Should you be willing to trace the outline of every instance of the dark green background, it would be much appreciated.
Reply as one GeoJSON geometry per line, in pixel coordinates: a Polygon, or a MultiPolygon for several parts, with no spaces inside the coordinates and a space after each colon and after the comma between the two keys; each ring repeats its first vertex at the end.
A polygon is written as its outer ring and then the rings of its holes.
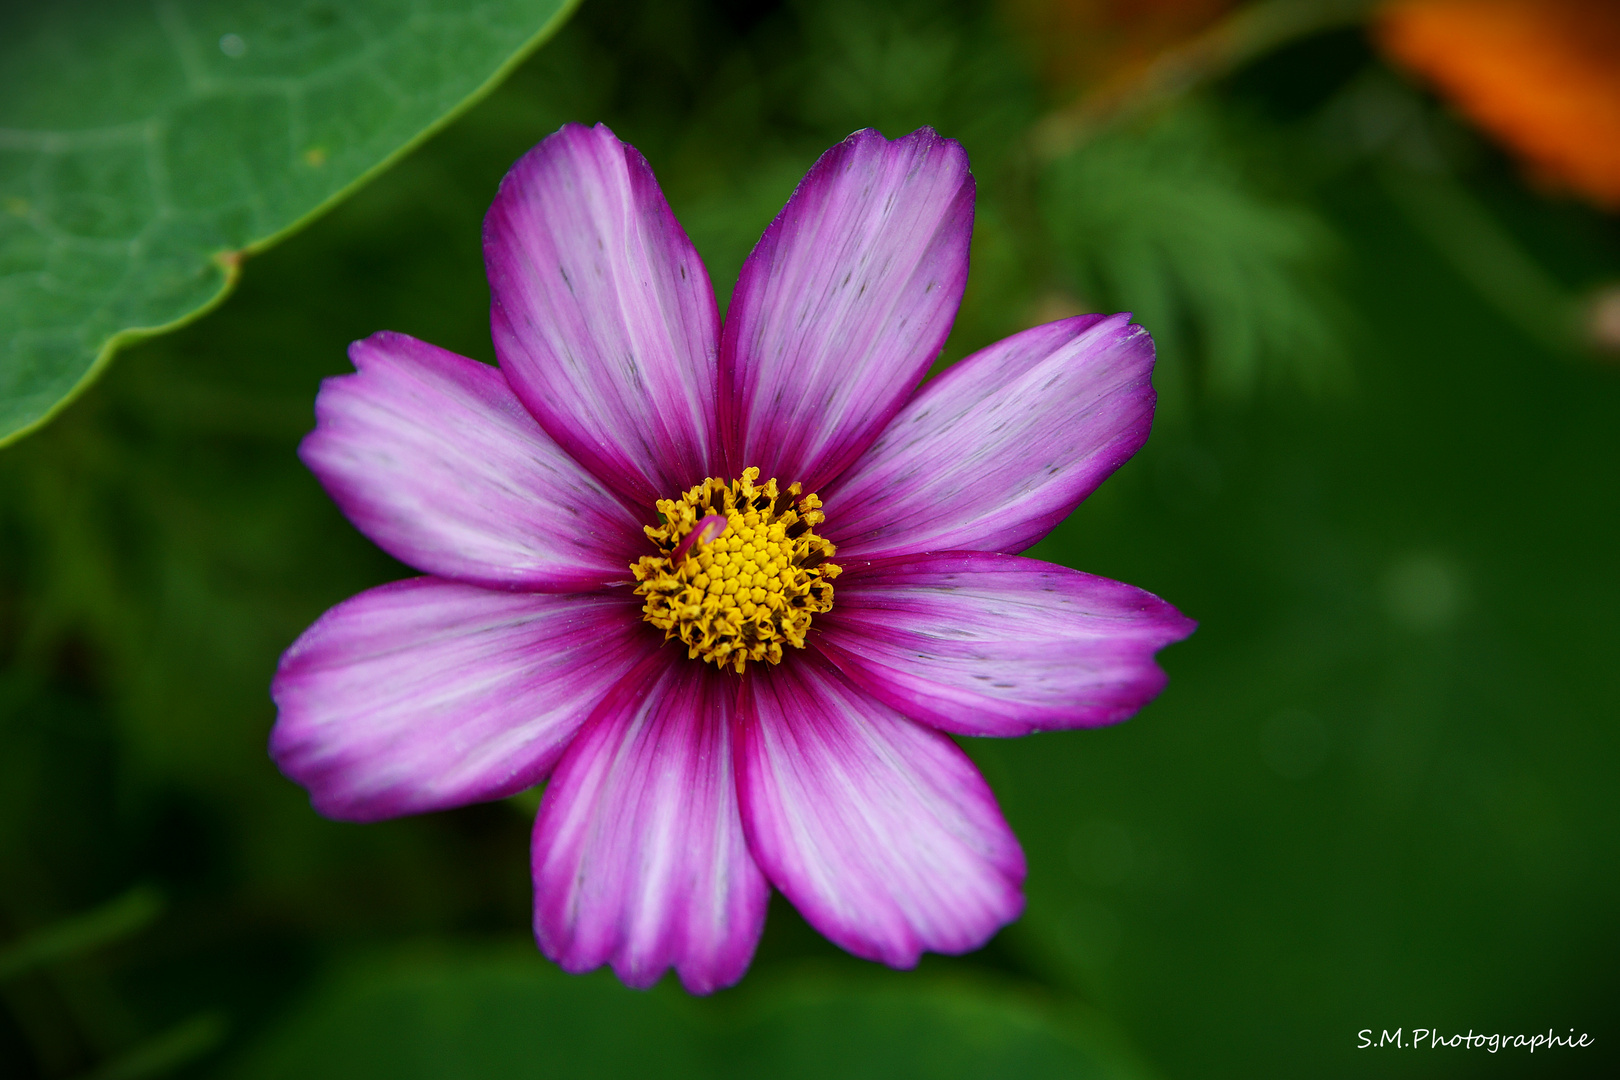
{"type": "Polygon", "coordinates": [[[15,940],[147,884],[165,906],[140,932],[0,983],[0,1076],[157,1074],[251,1076],[855,1075],[1207,1077],[1600,1075],[1617,1065],[1616,752],[1620,367],[1578,350],[1548,347],[1474,289],[1397,195],[1440,176],[1572,293],[1620,275],[1616,221],[1527,189],[1510,164],[1386,74],[1354,29],[1301,41],[1071,160],[1043,170],[1021,155],[1020,136],[1049,104],[1016,39],[977,5],[648,3],[594,3],[499,92],[337,211],[248,266],[240,293],[194,327],[136,348],[54,425],[0,455],[0,941],[15,940]],[[353,531],[294,457],[320,377],[345,371],[347,342],[387,327],[491,360],[478,224],[511,160],[564,121],[602,119],[647,155],[724,296],[750,246],[818,152],[859,125],[897,136],[927,122],[966,144],[981,186],[973,277],[948,358],[1029,324],[1052,295],[1136,310],[1167,347],[1161,416],[1147,448],[1032,554],[1148,587],[1201,622],[1195,637],[1163,654],[1171,687],[1135,719],[1114,729],[970,743],[1029,854],[1028,913],[981,952],[897,976],[841,954],[775,901],[756,964],[739,988],[702,1001],[559,975],[528,946],[527,810],[515,801],[366,827],[321,821],[263,755],[276,656],[326,606],[405,572],[353,531]],[[1131,208],[1104,213],[1108,169],[1138,152],[1211,188],[1235,218],[1151,264],[1124,262],[1131,208]],[[1358,84],[1388,89],[1450,143],[1438,166],[1395,145],[1347,146],[1334,112],[1358,84]],[[1357,1031],[1589,1031],[1588,1051],[1355,1050],[1357,1031]],[[1258,275],[1239,291],[1256,351],[1221,351],[1230,268],[1198,273],[1217,256],[1258,275]]]}

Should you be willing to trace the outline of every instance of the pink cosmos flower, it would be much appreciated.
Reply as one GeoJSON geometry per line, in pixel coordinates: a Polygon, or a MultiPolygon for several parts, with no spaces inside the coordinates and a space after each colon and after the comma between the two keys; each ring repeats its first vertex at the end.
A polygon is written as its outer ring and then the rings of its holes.
{"type": "Polygon", "coordinates": [[[1154,406],[1151,339],[1125,316],[1069,318],[1013,335],[918,386],[943,345],[965,286],[975,187],[962,147],[926,128],[896,141],[862,130],[821,156],[745,263],[723,327],[703,264],[669,208],[645,159],[603,127],[568,126],[538,144],[505,176],[484,227],[498,370],[397,333],[379,333],[350,347],[357,373],[325,381],[301,455],[355,525],[388,552],[428,575],[366,591],[328,611],[284,654],[271,691],[279,710],[270,753],[325,816],[362,822],[501,798],[548,780],[533,833],[534,927],[540,948],[570,972],[610,964],[628,985],[648,987],[672,966],[690,991],[704,993],[739,980],[751,960],[774,885],[826,936],[856,955],[907,968],[925,951],[971,951],[1021,912],[1025,859],[984,780],[949,735],[1009,735],[1122,721],[1165,685],[1153,654],[1194,627],[1168,604],[1134,587],[1014,555],[1043,536],[1145,442],[1154,406]]]}

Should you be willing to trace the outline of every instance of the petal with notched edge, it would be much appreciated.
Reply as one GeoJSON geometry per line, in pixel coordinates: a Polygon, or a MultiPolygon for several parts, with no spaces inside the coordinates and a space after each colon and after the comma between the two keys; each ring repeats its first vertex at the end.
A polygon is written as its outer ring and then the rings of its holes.
{"type": "Polygon", "coordinates": [[[673,215],[645,159],[606,128],[568,124],[524,155],[505,176],[484,223],[484,247],[492,297],[492,333],[500,365],[521,400],[558,443],[606,484],[642,506],[685,489],[712,474],[719,459],[713,448],[719,320],[712,289],[702,261],[673,215]]]}
{"type": "Polygon", "coordinates": [[[543,951],[571,973],[609,964],[627,985],[644,989],[673,967],[689,991],[704,994],[736,982],[747,969],[763,926],[768,888],[743,838],[733,767],[730,716],[737,686],[735,678],[685,658],[672,645],[623,679],[592,716],[557,769],[544,796],[534,833],[535,933],[543,951]]]}
{"type": "Polygon", "coordinates": [[[270,755],[285,774],[308,789],[318,812],[342,820],[371,821],[503,797],[542,781],[599,698],[660,641],[642,622],[634,597],[618,594],[547,594],[495,591],[433,578],[417,578],[377,587],[339,604],[319,618],[283,655],[271,688],[279,715],[270,739],[270,755]]]}
{"type": "Polygon", "coordinates": [[[647,549],[641,524],[625,505],[556,445],[517,400],[499,370],[402,334],[383,332],[353,344],[349,350],[357,372],[325,380],[316,402],[317,428],[304,439],[298,452],[355,526],[391,555],[423,572],[491,587],[554,592],[586,590],[630,577],[626,567],[647,549]]]}
{"type": "Polygon", "coordinates": [[[957,954],[977,948],[1023,910],[1024,857],[982,776],[946,735],[910,721],[852,684],[811,648],[747,680],[737,722],[739,790],[750,847],[766,875],[819,931],[851,953],[898,967],[913,967],[923,950],[957,954]]]}
{"type": "Polygon", "coordinates": [[[849,563],[838,581],[836,607],[817,617],[818,647],[863,688],[912,719],[961,735],[1017,736],[1040,730],[1102,725],[1127,719],[1161,691],[1167,678],[1154,659],[1158,649],[1188,636],[1196,625],[1163,600],[1133,586],[1032,559],[989,552],[953,552],[849,563]]]}
{"type": "Polygon", "coordinates": [[[925,128],[892,142],[873,130],[858,131],[819,158],[745,262],[731,300],[720,353],[721,432],[732,476],[753,465],[769,476],[816,492],[849,465],[880,432],[937,357],[954,320],[966,280],[975,186],[961,145],[925,128]]]}
{"type": "Polygon", "coordinates": [[[1154,410],[1153,345],[1147,333],[1123,315],[1076,317],[1025,330],[962,360],[921,388],[856,463],[822,495],[828,511],[825,531],[844,557],[876,557],[913,552],[957,550],[1022,551],[1046,534],[1146,442],[1154,410]]]}

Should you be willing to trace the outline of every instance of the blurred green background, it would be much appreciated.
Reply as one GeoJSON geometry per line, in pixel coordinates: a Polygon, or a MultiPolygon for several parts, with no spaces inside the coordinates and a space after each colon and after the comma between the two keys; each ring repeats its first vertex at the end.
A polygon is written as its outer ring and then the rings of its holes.
{"type": "Polygon", "coordinates": [[[1382,59],[1342,3],[1200,69],[1191,90],[1160,93],[1135,70],[1093,81],[1136,88],[1126,107],[1064,113],[1078,66],[1034,31],[1030,3],[684,0],[591,0],[497,91],[346,202],[247,265],[237,294],[190,327],[132,348],[55,423],[0,452],[0,1077],[1074,1076],[1127,1078],[1604,1075],[1619,1067],[1618,807],[1620,368],[1575,322],[1584,299],[1620,278],[1617,218],[1527,184],[1515,161],[1382,59]],[[1161,345],[1161,410],[1149,445],[1031,554],[1148,587],[1201,622],[1195,637],[1163,654],[1170,689],[1126,725],[1001,742],[967,740],[1029,855],[1028,913],[980,952],[896,974],[841,954],[775,899],[757,959],[741,986],[704,1000],[557,973],[529,944],[528,798],[365,827],[322,821],[267,760],[268,682],[281,649],[333,602],[407,572],[354,532],[295,457],[320,378],[347,370],[347,342],[387,327],[492,361],[478,223],[505,168],[538,139],[569,120],[603,121],[646,154],[725,298],[744,256],[817,154],[858,126],[894,137],[928,123],[967,146],[980,187],[971,279],[946,362],[1025,326],[1082,310],[1133,310],[1161,345]],[[1357,1049],[1358,1031],[1590,1032],[1594,1048],[1556,1052],[1357,1049]]]}

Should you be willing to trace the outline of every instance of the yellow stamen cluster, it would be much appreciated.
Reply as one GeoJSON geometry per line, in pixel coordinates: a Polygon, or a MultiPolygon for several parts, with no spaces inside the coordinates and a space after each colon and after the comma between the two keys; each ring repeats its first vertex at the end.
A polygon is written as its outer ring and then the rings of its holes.
{"type": "Polygon", "coordinates": [[[813,614],[830,610],[839,566],[827,561],[836,553],[833,545],[811,531],[824,520],[817,494],[803,495],[797,482],[780,493],[774,478],[757,487],[759,470],[750,466],[735,482],[709,478],[676,500],[660,500],[657,505],[662,524],[644,529],[661,554],[643,557],[630,567],[637,581],[636,594],[646,597],[644,619],[686,644],[689,656],[742,672],[748,660],[780,663],[785,643],[802,649],[813,614]],[[725,517],[728,527],[715,539],[692,542],[676,565],[673,556],[689,533],[711,514],[725,517]]]}

